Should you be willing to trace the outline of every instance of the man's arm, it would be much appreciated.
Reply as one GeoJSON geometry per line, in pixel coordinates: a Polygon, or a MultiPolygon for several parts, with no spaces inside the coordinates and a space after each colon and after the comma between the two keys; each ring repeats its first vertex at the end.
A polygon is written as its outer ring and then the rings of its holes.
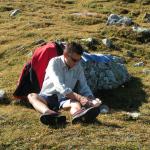
{"type": "Polygon", "coordinates": [[[82,66],[80,66],[80,70],[79,83],[79,93],[84,96],[87,97],[89,97],[91,99],[92,98],[93,100],[94,96],[91,90],[87,84],[87,80],[86,80],[82,66]]]}
{"type": "Polygon", "coordinates": [[[89,98],[81,95],[74,92],[72,92],[66,95],[67,98],[76,100],[80,102],[82,106],[84,106],[88,103],[89,99],[89,98]]]}

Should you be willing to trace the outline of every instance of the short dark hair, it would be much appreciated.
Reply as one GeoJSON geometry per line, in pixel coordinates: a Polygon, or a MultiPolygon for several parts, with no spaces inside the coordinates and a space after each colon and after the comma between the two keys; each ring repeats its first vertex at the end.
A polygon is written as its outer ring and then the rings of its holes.
{"type": "Polygon", "coordinates": [[[73,42],[69,42],[71,43],[67,43],[66,48],[67,52],[70,53],[76,53],[80,55],[84,54],[83,53],[83,48],[79,43],[73,42]]]}

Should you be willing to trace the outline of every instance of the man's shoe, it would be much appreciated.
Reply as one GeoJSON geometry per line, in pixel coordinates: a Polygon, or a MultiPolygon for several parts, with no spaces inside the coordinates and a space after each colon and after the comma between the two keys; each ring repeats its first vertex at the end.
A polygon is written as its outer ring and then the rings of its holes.
{"type": "Polygon", "coordinates": [[[91,107],[87,109],[82,109],[76,113],[75,114],[73,117],[72,122],[74,124],[80,122],[89,123],[94,121],[99,114],[99,107],[91,107]]]}
{"type": "Polygon", "coordinates": [[[40,116],[40,120],[43,124],[48,125],[52,125],[65,124],[66,122],[66,117],[62,115],[57,114],[53,114],[45,113],[40,116]]]}

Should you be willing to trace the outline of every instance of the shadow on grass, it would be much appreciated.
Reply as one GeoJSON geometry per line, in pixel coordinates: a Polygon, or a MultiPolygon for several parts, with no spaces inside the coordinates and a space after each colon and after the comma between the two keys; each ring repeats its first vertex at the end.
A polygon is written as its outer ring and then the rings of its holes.
{"type": "Polygon", "coordinates": [[[126,111],[138,111],[140,106],[143,104],[141,103],[147,102],[146,99],[147,96],[145,91],[143,89],[143,85],[140,78],[134,77],[132,77],[131,80],[123,85],[116,89],[110,90],[102,90],[97,92],[99,93],[95,94],[98,97],[100,97],[104,104],[108,105],[111,108],[121,110],[119,109],[126,111]]]}
{"type": "Polygon", "coordinates": [[[55,129],[61,129],[66,128],[69,123],[67,121],[65,124],[61,124],[49,125],[48,128],[55,129]]]}
{"type": "Polygon", "coordinates": [[[107,127],[111,128],[109,127],[114,128],[123,128],[123,127],[113,123],[114,124],[110,123],[105,123],[100,121],[96,119],[97,120],[92,121],[94,122],[86,123],[81,123],[81,125],[86,127],[87,126],[91,124],[95,125],[96,126],[103,126],[107,127]]]}

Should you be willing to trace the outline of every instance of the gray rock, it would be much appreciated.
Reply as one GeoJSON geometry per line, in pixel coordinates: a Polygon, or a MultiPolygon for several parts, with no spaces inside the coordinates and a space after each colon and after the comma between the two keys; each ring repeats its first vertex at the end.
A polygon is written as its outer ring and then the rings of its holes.
{"type": "Polygon", "coordinates": [[[21,12],[20,9],[16,9],[12,11],[10,15],[12,18],[12,16],[16,16],[17,14],[21,12]]]}
{"type": "Polygon", "coordinates": [[[119,57],[113,56],[113,60],[114,62],[124,64],[126,61],[124,57],[119,57]]]}
{"type": "Polygon", "coordinates": [[[108,47],[109,48],[113,48],[114,46],[111,40],[109,39],[102,39],[102,43],[108,47]]]}
{"type": "Polygon", "coordinates": [[[146,13],[143,18],[144,21],[146,22],[150,22],[150,14],[146,13]]]}
{"type": "Polygon", "coordinates": [[[32,51],[27,54],[28,57],[32,57],[33,53],[32,51]]]}
{"type": "Polygon", "coordinates": [[[144,33],[150,33],[150,29],[144,28],[138,26],[134,26],[132,27],[133,31],[140,33],[146,32],[144,33]]]}
{"type": "Polygon", "coordinates": [[[139,62],[135,64],[134,63],[134,67],[137,67],[144,66],[144,62],[139,62]]]}
{"type": "Polygon", "coordinates": [[[142,4],[145,5],[150,5],[150,0],[143,0],[142,4]]]}
{"type": "Polygon", "coordinates": [[[81,40],[87,47],[92,49],[95,50],[96,49],[96,45],[99,43],[97,39],[92,38],[88,38],[86,39],[81,39],[81,40]]]}
{"type": "Polygon", "coordinates": [[[5,95],[5,91],[4,90],[0,90],[0,100],[3,100],[5,95]]]}
{"type": "Polygon", "coordinates": [[[84,70],[88,85],[89,85],[91,89],[95,94],[98,90],[103,89],[112,89],[116,88],[126,82],[130,79],[130,76],[125,66],[119,62],[115,61],[113,61],[117,59],[115,58],[110,62],[106,63],[100,62],[94,62],[90,61],[86,62],[81,62],[82,67],[83,65],[84,70]]]}
{"type": "Polygon", "coordinates": [[[88,38],[84,39],[81,39],[81,41],[88,42],[93,42],[93,38],[88,38]]]}
{"type": "Polygon", "coordinates": [[[150,42],[150,29],[144,28],[138,26],[134,26],[132,27],[133,31],[138,33],[137,38],[137,40],[141,42],[141,43],[145,43],[150,42]]]}
{"type": "Polygon", "coordinates": [[[143,69],[143,71],[142,72],[147,75],[149,75],[150,73],[150,69],[143,69]]]}
{"type": "Polygon", "coordinates": [[[107,24],[108,25],[127,25],[128,26],[133,24],[132,19],[131,19],[127,17],[123,17],[118,15],[112,14],[108,17],[107,24]]]}

